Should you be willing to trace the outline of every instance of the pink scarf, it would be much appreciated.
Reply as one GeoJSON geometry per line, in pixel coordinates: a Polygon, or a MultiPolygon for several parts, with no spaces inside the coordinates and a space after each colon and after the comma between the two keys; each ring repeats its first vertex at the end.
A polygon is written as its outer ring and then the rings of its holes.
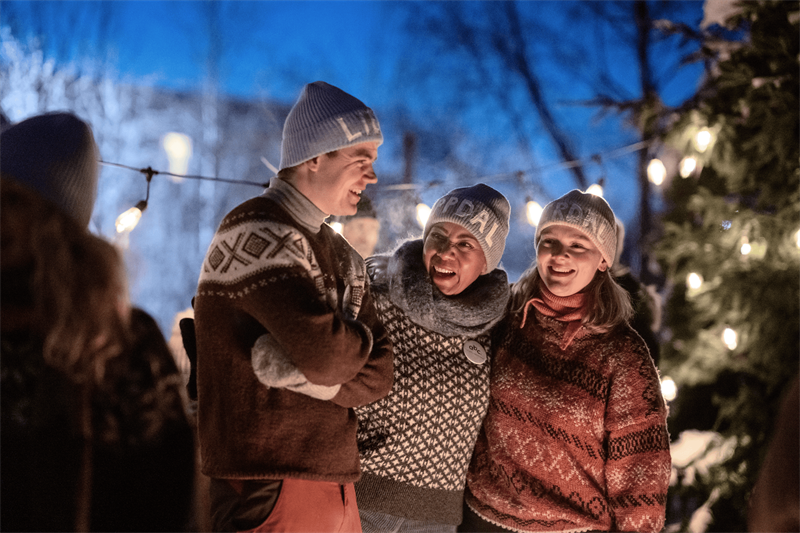
{"type": "Polygon", "coordinates": [[[585,293],[577,293],[567,297],[560,297],[553,294],[542,283],[541,288],[541,298],[533,298],[526,303],[523,309],[523,318],[520,330],[524,327],[527,317],[528,308],[531,304],[542,314],[562,322],[567,322],[567,326],[559,346],[561,350],[565,350],[571,343],[577,334],[581,326],[581,321],[585,299],[585,293]]]}

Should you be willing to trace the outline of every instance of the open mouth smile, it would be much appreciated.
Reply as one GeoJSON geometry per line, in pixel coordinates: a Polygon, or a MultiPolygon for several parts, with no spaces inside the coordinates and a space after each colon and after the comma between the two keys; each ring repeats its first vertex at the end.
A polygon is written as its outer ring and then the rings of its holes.
{"type": "Polygon", "coordinates": [[[432,267],[435,273],[441,275],[453,275],[456,273],[452,270],[447,269],[440,267],[434,266],[432,267]]]}
{"type": "Polygon", "coordinates": [[[571,274],[575,270],[564,267],[559,267],[549,266],[548,269],[550,273],[556,276],[565,276],[571,274]]]}

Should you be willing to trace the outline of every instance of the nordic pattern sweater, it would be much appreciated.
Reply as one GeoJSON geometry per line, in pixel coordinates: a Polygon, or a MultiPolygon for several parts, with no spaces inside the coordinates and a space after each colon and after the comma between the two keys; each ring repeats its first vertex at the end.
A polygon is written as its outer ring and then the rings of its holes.
{"type": "Polygon", "coordinates": [[[386,396],[392,384],[392,349],[384,328],[379,322],[369,290],[363,261],[343,238],[324,223],[321,211],[316,224],[309,224],[305,214],[317,208],[288,184],[275,178],[265,194],[242,203],[223,219],[205,257],[195,300],[195,315],[197,346],[198,421],[203,473],[211,477],[243,479],[277,479],[292,478],[349,483],[360,477],[354,408],[386,396]],[[332,401],[319,400],[286,389],[266,387],[255,377],[250,352],[257,338],[268,332],[311,383],[328,386],[343,385],[332,401]]]}
{"type": "Polygon", "coordinates": [[[507,275],[501,270],[479,277],[471,287],[456,297],[445,297],[433,287],[422,260],[422,240],[406,242],[392,257],[386,272],[377,276],[372,285],[378,310],[394,345],[395,377],[392,390],[386,398],[357,409],[359,420],[358,438],[362,461],[362,479],[355,484],[359,508],[422,521],[455,525],[461,522],[466,471],[489,398],[490,357],[482,365],[471,362],[465,355],[465,343],[478,342],[491,355],[490,329],[502,318],[508,296],[507,275]]]}
{"type": "Polygon", "coordinates": [[[515,531],[584,531],[595,530],[657,532],[663,528],[671,465],[665,408],[657,373],[641,338],[627,325],[605,334],[589,334],[582,328],[564,352],[558,347],[567,324],[545,316],[537,310],[529,314],[524,329],[519,329],[520,319],[509,318],[499,327],[493,367],[491,401],[469,470],[466,502],[483,519],[515,531]]]}

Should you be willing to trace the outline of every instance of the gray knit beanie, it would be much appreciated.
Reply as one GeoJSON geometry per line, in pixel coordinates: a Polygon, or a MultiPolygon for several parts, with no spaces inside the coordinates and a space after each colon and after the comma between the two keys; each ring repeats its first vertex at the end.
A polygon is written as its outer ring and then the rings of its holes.
{"type": "Polygon", "coordinates": [[[99,152],[89,125],[71,113],[48,113],[29,118],[4,130],[0,136],[0,172],[4,178],[11,179],[35,191],[54,204],[84,227],[88,227],[96,198],[99,169],[99,152]]]}
{"type": "Polygon", "coordinates": [[[549,226],[556,225],[563,225],[577,229],[586,235],[600,251],[609,267],[613,265],[616,254],[617,242],[615,216],[609,204],[601,197],[575,189],[546,205],[541,216],[535,235],[535,245],[537,249],[540,241],[542,231],[549,226]]]}
{"type": "Polygon", "coordinates": [[[426,239],[433,225],[440,222],[450,222],[458,224],[470,231],[478,241],[484,253],[487,264],[487,274],[498,267],[504,251],[506,238],[509,230],[510,205],[507,199],[499,192],[484,184],[480,183],[473,186],[453,189],[434,203],[424,229],[423,241],[426,239]]]}
{"type": "Polygon", "coordinates": [[[289,113],[285,122],[283,131],[281,160],[279,170],[296,166],[317,156],[350,146],[366,142],[376,142],[382,144],[383,138],[378,121],[372,110],[359,100],[338,88],[321,81],[317,81],[304,87],[296,103],[289,113]]]}

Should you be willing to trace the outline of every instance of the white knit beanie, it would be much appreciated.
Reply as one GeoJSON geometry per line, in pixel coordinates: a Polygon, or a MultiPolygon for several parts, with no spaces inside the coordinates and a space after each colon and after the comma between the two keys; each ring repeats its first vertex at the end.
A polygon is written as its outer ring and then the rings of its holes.
{"type": "Polygon", "coordinates": [[[83,227],[88,227],[96,198],[99,170],[99,152],[89,125],[71,113],[60,112],[43,114],[26,119],[4,130],[0,136],[0,172],[4,178],[11,179],[38,193],[76,220],[83,227]]]}
{"type": "Polygon", "coordinates": [[[304,87],[296,103],[289,113],[285,122],[283,131],[281,160],[279,170],[296,166],[317,156],[350,146],[366,142],[383,143],[383,138],[378,121],[372,110],[359,100],[338,88],[320,80],[304,87]]]}
{"type": "Polygon", "coordinates": [[[556,225],[563,225],[577,229],[586,235],[600,251],[609,267],[613,265],[616,254],[617,241],[615,216],[609,204],[601,197],[575,189],[546,205],[541,216],[535,235],[535,245],[537,249],[541,238],[542,231],[549,226],[556,225]]]}
{"type": "Polygon", "coordinates": [[[433,225],[440,222],[451,222],[466,228],[478,241],[484,253],[487,264],[487,273],[493,271],[499,264],[502,257],[509,228],[510,204],[503,194],[482,183],[472,186],[453,189],[434,203],[424,229],[423,241],[426,239],[433,225]]]}

